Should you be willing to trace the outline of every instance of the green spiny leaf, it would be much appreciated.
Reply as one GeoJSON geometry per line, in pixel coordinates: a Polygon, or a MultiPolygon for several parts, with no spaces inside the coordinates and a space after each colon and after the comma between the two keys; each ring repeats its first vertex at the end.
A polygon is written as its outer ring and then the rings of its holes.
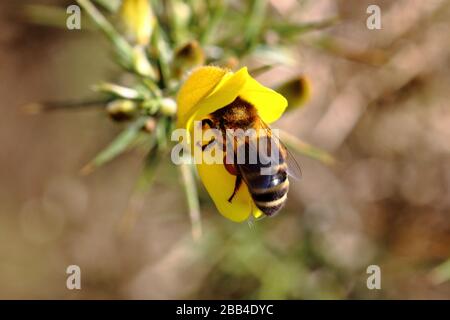
{"type": "Polygon", "coordinates": [[[110,161],[125,151],[132,142],[137,138],[140,131],[144,126],[147,119],[146,117],[141,117],[132,124],[127,128],[122,131],[110,144],[103,150],[89,163],[80,171],[84,174],[88,174],[97,168],[110,161]]]}

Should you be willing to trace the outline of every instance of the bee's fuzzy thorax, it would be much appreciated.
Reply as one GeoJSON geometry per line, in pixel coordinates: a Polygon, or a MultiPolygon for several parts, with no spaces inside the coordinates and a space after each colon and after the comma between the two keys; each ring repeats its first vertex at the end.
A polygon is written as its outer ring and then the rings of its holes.
{"type": "Polygon", "coordinates": [[[237,97],[233,102],[222,108],[214,112],[211,117],[217,124],[218,122],[223,129],[238,129],[236,128],[244,129],[251,128],[258,117],[257,109],[251,104],[247,102],[239,97],[237,97]]]}

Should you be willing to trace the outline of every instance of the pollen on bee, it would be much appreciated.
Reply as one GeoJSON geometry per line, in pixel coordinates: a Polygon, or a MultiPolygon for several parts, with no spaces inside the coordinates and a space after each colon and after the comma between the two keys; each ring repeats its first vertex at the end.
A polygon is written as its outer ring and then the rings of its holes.
{"type": "Polygon", "coordinates": [[[251,127],[256,120],[258,115],[256,109],[253,105],[237,96],[233,102],[226,106],[216,111],[212,114],[212,118],[214,122],[221,123],[224,128],[238,128],[245,129],[251,127]]]}
{"type": "Polygon", "coordinates": [[[240,107],[236,107],[234,108],[233,109],[234,115],[236,119],[236,120],[243,119],[247,118],[248,117],[247,110],[248,109],[240,107]]]}

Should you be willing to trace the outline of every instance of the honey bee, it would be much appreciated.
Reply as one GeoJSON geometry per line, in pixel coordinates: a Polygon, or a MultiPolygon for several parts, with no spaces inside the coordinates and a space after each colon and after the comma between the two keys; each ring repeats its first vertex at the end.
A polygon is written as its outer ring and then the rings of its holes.
{"type": "Polygon", "coordinates": [[[281,210],[286,202],[289,185],[288,175],[296,177],[301,175],[300,167],[284,145],[272,133],[270,128],[259,116],[257,110],[253,105],[237,96],[233,102],[222,108],[215,111],[201,121],[202,129],[212,128],[218,130],[222,135],[221,139],[215,138],[201,146],[203,151],[217,143],[221,144],[226,156],[232,154],[232,163],[224,160],[224,164],[227,171],[236,177],[234,189],[228,200],[230,204],[243,182],[246,184],[255,205],[267,216],[272,216],[281,210]],[[223,144],[230,132],[238,130],[245,132],[252,128],[257,135],[233,136],[233,145],[223,144]],[[261,145],[265,146],[267,152],[262,154],[256,149],[261,145]],[[238,161],[237,157],[241,151],[245,156],[244,161],[238,161]],[[256,152],[256,158],[251,162],[251,152],[256,152]],[[263,175],[264,169],[268,172],[263,175]]]}

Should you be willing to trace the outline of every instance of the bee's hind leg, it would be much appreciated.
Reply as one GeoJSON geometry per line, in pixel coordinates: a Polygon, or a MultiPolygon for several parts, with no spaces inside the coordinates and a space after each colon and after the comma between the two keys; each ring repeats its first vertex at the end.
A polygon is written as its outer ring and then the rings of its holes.
{"type": "Polygon", "coordinates": [[[239,189],[242,183],[242,177],[241,175],[237,175],[236,177],[234,189],[232,195],[229,197],[228,202],[232,203],[232,200],[239,189]]]}
{"type": "Polygon", "coordinates": [[[217,140],[214,138],[212,138],[209,142],[204,145],[201,146],[202,150],[203,151],[208,150],[217,143],[217,140]]]}

